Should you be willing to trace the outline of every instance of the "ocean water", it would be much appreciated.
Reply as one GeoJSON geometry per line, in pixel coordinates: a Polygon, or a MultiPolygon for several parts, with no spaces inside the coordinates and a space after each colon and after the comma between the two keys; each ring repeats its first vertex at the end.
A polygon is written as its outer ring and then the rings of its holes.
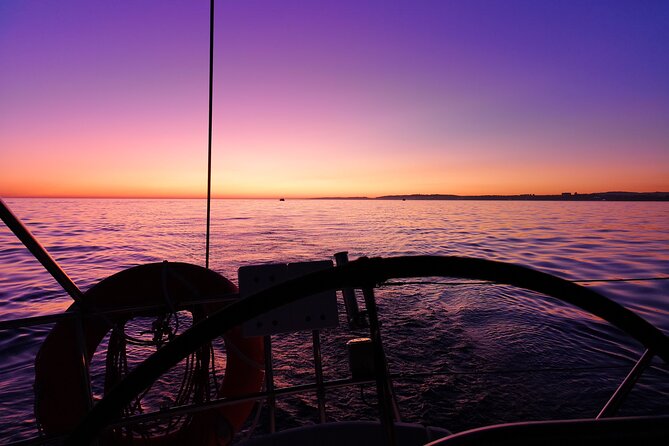
{"type": "MultiPolygon", "coordinates": [[[[621,282],[595,282],[604,279],[643,279],[669,277],[669,203],[440,201],[214,200],[212,206],[211,268],[236,282],[237,268],[249,264],[329,259],[335,252],[348,251],[350,257],[430,254],[470,256],[521,264],[571,280],[593,281],[585,284],[620,303],[669,333],[669,280],[641,280],[621,282]]],[[[601,320],[549,298],[506,286],[476,283],[461,285],[415,284],[381,287],[377,293],[391,373],[425,372],[428,376],[399,378],[394,384],[403,419],[460,430],[492,423],[531,419],[594,417],[643,350],[638,344],[601,320]]],[[[204,264],[205,200],[11,199],[6,202],[83,290],[114,273],[134,265],[165,260],[204,264]]],[[[0,331],[0,439],[5,443],[37,435],[32,391],[34,355],[52,325],[0,331]]],[[[72,301],[3,225],[0,229],[0,320],[58,313],[66,309],[72,301]]],[[[275,370],[277,386],[311,380],[310,333],[275,337],[275,370]]],[[[622,414],[669,413],[669,368],[656,359],[630,396],[622,414]]],[[[372,387],[328,392],[328,419],[374,418],[372,387]]],[[[326,379],[347,377],[345,341],[364,332],[350,333],[343,326],[322,332],[326,379]]],[[[278,400],[279,428],[318,420],[314,396],[278,400]]],[[[93,374],[99,377],[105,351],[103,342],[94,359],[93,374]]],[[[217,361],[222,369],[225,356],[219,353],[217,361]]],[[[103,384],[93,382],[97,397],[103,384]]]]}

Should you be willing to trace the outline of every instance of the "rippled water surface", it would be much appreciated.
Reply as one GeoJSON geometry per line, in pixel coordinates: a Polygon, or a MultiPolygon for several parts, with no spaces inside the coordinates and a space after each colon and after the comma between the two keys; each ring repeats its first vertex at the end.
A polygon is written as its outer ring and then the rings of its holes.
{"type": "MultiPolygon", "coordinates": [[[[600,279],[669,277],[669,203],[436,201],[217,200],[213,201],[211,267],[236,282],[237,268],[248,264],[328,259],[338,251],[348,251],[351,257],[426,254],[471,256],[522,264],[572,280],[593,280],[588,285],[626,306],[669,333],[669,280],[594,283],[600,279]]],[[[593,416],[641,352],[637,344],[597,319],[546,297],[499,285],[471,284],[467,285],[410,285],[380,288],[378,292],[384,338],[392,373],[431,372],[430,377],[398,380],[395,385],[404,419],[460,430],[486,423],[518,420],[593,416]]],[[[84,291],[104,277],[134,265],[165,260],[204,264],[205,200],[170,200],[14,199],[7,203],[84,291]]],[[[0,438],[7,442],[36,435],[32,393],[34,355],[51,325],[0,331],[0,438]]],[[[71,300],[3,225],[0,229],[0,320],[56,313],[66,309],[71,300]]],[[[669,413],[669,372],[658,360],[631,395],[624,414],[669,413]]],[[[276,384],[294,383],[304,376],[310,361],[309,333],[276,338],[276,384]]],[[[372,388],[352,391],[331,391],[328,407],[329,419],[375,417],[366,404],[374,399],[372,388]]],[[[340,328],[322,333],[326,378],[347,377],[344,343],[353,336],[340,328]]],[[[280,421],[285,426],[317,419],[313,398],[279,400],[280,421]]]]}

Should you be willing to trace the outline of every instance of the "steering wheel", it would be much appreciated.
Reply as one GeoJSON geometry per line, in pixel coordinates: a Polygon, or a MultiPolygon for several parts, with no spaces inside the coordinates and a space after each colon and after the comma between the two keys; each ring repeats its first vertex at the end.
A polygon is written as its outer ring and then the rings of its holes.
{"type": "Polygon", "coordinates": [[[656,354],[669,364],[669,338],[646,320],[611,300],[592,290],[560,278],[525,267],[497,261],[451,256],[407,256],[388,258],[361,258],[344,265],[316,272],[272,287],[240,300],[217,312],[192,327],[149,357],[128,374],[124,380],[97,403],[65,441],[67,445],[89,444],[106,425],[135,397],[163,374],[205,342],[211,340],[239,324],[280,306],[323,291],[347,288],[369,288],[390,279],[443,276],[496,282],[538,292],[576,306],[614,325],[645,346],[649,352],[656,354]]]}

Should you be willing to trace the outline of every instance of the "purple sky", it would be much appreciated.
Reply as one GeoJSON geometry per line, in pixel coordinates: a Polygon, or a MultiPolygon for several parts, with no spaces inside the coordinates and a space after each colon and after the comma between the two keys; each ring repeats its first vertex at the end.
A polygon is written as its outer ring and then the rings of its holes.
{"type": "MultiPolygon", "coordinates": [[[[396,193],[558,193],[562,191],[669,190],[669,2],[665,1],[301,1],[217,1],[215,71],[214,194],[222,196],[378,195],[396,193]]],[[[208,1],[64,1],[2,0],[0,12],[0,195],[114,195],[197,196],[205,192],[207,100],[208,1]]]]}

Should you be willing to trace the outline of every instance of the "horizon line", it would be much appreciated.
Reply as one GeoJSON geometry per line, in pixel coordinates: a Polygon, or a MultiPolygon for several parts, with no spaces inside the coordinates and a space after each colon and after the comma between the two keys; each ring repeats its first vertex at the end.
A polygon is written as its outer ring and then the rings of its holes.
{"type": "MultiPolygon", "coordinates": [[[[271,200],[287,199],[296,200],[327,199],[354,199],[367,200],[388,197],[448,196],[457,197],[495,197],[560,196],[568,193],[574,196],[618,193],[623,194],[669,194],[669,191],[638,191],[610,190],[609,191],[583,192],[535,193],[515,193],[511,194],[497,193],[475,194],[433,193],[394,193],[375,196],[314,196],[310,197],[304,196],[284,196],[280,195],[268,196],[212,196],[213,201],[222,199],[239,200],[248,199],[271,200]]],[[[66,194],[61,195],[21,194],[14,194],[6,195],[0,194],[0,198],[5,199],[184,199],[193,200],[198,199],[207,200],[206,195],[100,195],[66,194]]]]}

